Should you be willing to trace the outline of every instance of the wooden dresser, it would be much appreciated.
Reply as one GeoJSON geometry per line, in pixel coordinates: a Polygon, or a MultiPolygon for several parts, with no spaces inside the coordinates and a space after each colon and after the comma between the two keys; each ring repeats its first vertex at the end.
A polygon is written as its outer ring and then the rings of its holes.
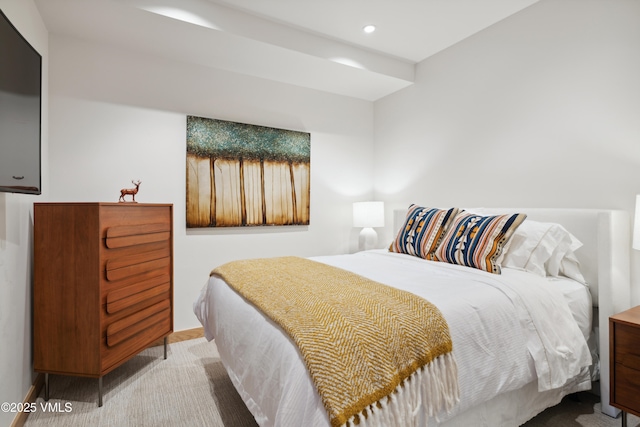
{"type": "Polygon", "coordinates": [[[609,321],[610,335],[610,404],[622,410],[623,426],[626,425],[626,411],[640,417],[640,305],[610,317],[609,321]]]}
{"type": "Polygon", "coordinates": [[[34,203],[34,325],[34,370],[45,373],[45,398],[48,398],[48,374],[72,375],[99,378],[99,391],[98,405],[102,406],[102,377],[164,336],[166,357],[166,338],[173,330],[173,208],[171,204],[105,203],[34,203]]]}

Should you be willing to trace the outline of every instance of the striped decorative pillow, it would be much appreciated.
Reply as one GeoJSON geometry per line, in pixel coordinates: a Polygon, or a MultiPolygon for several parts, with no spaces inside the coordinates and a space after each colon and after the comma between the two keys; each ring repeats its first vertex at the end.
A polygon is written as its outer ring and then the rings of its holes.
{"type": "Polygon", "coordinates": [[[460,211],[453,221],[435,252],[437,260],[471,267],[497,274],[501,273],[500,263],[505,246],[517,228],[526,218],[526,214],[516,214],[483,216],[460,211]]]}
{"type": "Polygon", "coordinates": [[[434,252],[442,238],[448,226],[457,213],[459,208],[442,209],[422,207],[412,204],[409,208],[404,224],[400,229],[395,240],[391,244],[389,250],[392,252],[403,253],[431,260],[435,260],[434,252]]]}

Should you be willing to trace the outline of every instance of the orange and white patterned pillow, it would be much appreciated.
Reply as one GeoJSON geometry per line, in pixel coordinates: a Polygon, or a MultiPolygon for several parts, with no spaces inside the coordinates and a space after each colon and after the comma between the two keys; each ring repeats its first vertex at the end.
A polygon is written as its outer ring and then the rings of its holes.
{"type": "Polygon", "coordinates": [[[517,227],[525,220],[526,214],[516,213],[516,214],[484,216],[460,211],[456,216],[442,239],[442,241],[435,251],[435,256],[439,261],[471,267],[497,274],[501,274],[501,267],[500,263],[504,249],[517,227]]]}
{"type": "Polygon", "coordinates": [[[408,210],[406,218],[395,239],[391,244],[389,248],[391,252],[403,253],[431,260],[435,260],[434,252],[452,220],[458,212],[458,208],[443,209],[423,207],[412,204],[408,210]]]}

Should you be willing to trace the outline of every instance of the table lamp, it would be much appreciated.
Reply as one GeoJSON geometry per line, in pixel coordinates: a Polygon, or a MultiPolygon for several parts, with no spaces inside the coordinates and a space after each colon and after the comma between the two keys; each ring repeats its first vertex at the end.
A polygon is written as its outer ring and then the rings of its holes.
{"type": "Polygon", "coordinates": [[[377,243],[377,234],[373,227],[384,227],[384,203],[380,201],[371,201],[367,202],[357,202],[353,204],[353,227],[363,227],[359,235],[359,250],[367,250],[375,248],[377,243]]]}

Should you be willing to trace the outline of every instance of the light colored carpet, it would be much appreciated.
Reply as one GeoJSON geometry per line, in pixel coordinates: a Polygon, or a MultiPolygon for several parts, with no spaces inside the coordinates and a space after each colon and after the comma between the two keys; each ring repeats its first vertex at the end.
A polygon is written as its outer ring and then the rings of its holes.
{"type": "MultiPolygon", "coordinates": [[[[58,411],[43,411],[41,405],[45,404],[42,392],[37,401],[37,411],[29,416],[25,427],[111,426],[117,427],[134,426],[176,426],[253,427],[257,425],[234,388],[219,358],[215,343],[200,338],[169,345],[168,360],[163,360],[163,346],[146,350],[103,378],[103,407],[97,407],[97,380],[77,377],[50,376],[50,409],[58,407],[58,411]]],[[[524,425],[528,427],[616,427],[621,425],[621,418],[613,419],[600,413],[598,398],[590,393],[582,393],[566,398],[561,404],[544,412],[524,425]]],[[[629,427],[640,427],[640,419],[629,415],[629,427]]]]}
{"type": "Polygon", "coordinates": [[[40,405],[44,400],[44,389],[37,400],[37,412],[29,415],[25,427],[44,426],[52,427],[83,426],[112,426],[116,427],[135,426],[203,426],[220,427],[224,426],[253,427],[258,426],[234,388],[219,358],[215,344],[202,338],[169,344],[168,358],[163,360],[163,346],[147,349],[118,368],[103,377],[103,407],[97,407],[98,391],[98,380],[86,378],[50,375],[50,403],[57,403],[63,412],[66,404],[72,405],[69,413],[42,411],[40,405]]]}
{"type": "MultiPolygon", "coordinates": [[[[525,424],[524,427],[617,427],[621,426],[621,416],[616,419],[609,417],[601,412],[599,397],[589,393],[585,392],[565,397],[563,401],[558,405],[548,409],[525,424]]],[[[628,415],[628,427],[640,427],[640,418],[636,417],[632,415],[628,415]]]]}

